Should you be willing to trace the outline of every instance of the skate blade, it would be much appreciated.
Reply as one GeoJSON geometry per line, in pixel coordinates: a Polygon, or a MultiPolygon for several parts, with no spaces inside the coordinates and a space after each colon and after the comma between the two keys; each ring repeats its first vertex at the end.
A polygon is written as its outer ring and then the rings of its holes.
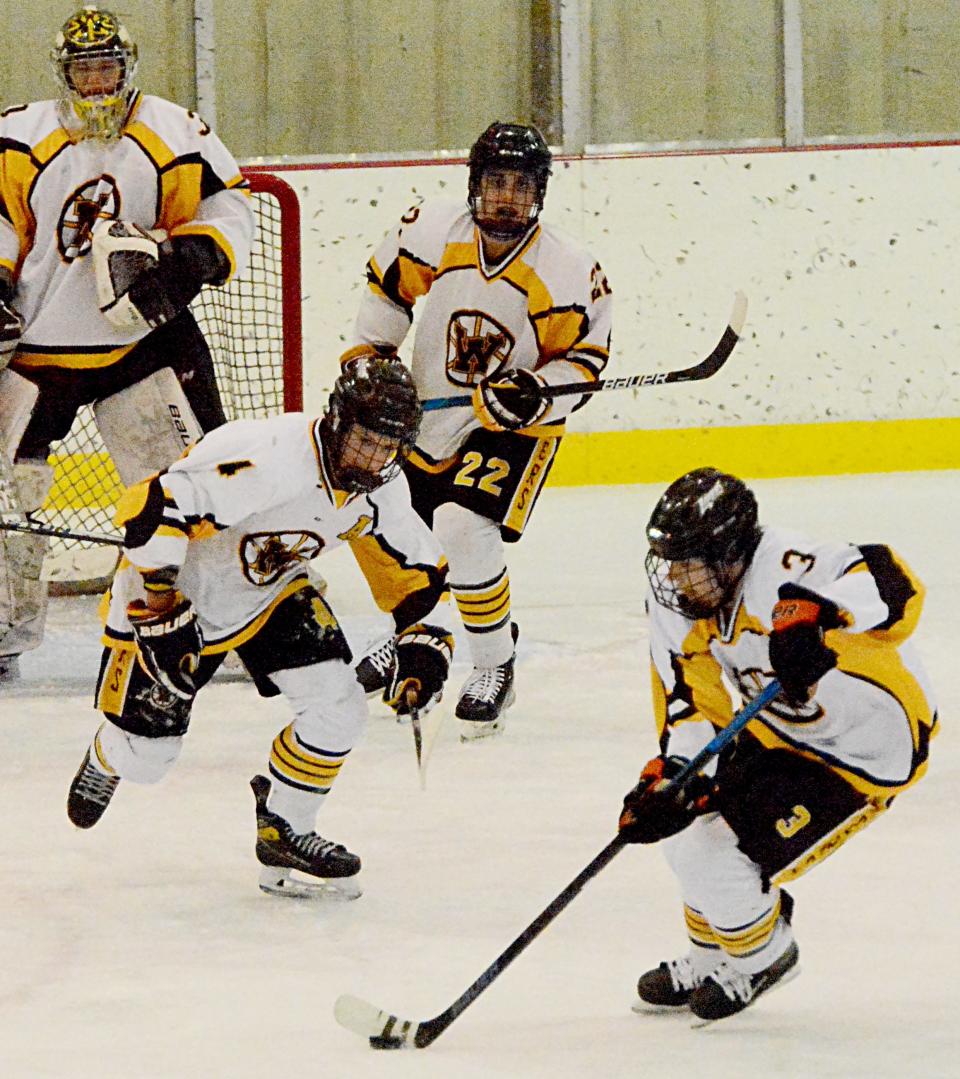
{"type": "Polygon", "coordinates": [[[355,900],[362,895],[362,890],[356,877],[344,878],[306,878],[292,876],[292,870],[272,867],[261,867],[259,886],[264,893],[299,900],[315,900],[342,902],[355,900]]]}
{"type": "MultiPolygon", "coordinates": [[[[799,975],[801,971],[798,963],[775,983],[758,996],[765,996],[779,988],[787,984],[799,975]]],[[[691,1029],[701,1029],[710,1026],[721,1019],[703,1019],[695,1017],[691,1025],[691,1029]]],[[[754,1005],[759,997],[755,997],[751,1004],[740,1012],[734,1013],[734,1015],[725,1017],[727,1019],[733,1018],[754,1005]]]]}
{"type": "Polygon", "coordinates": [[[465,744],[479,742],[493,737],[503,733],[504,727],[502,720],[493,721],[488,723],[464,720],[460,720],[460,741],[465,744]]]}
{"type": "Polygon", "coordinates": [[[637,998],[631,1005],[631,1010],[634,1014],[641,1015],[652,1015],[656,1014],[663,1015],[671,1014],[678,1015],[691,1015],[686,1004],[678,1005],[658,1005],[647,1002],[637,998]]]}

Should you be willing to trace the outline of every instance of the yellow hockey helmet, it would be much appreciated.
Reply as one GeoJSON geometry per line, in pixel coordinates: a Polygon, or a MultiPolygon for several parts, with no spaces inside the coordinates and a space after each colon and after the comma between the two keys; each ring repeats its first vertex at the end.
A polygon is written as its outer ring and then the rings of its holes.
{"type": "Polygon", "coordinates": [[[137,47],[115,14],[89,3],[72,15],[58,32],[50,58],[61,90],[61,111],[65,126],[82,138],[113,139],[120,135],[134,89],[133,82],[138,60],[137,47]]]}

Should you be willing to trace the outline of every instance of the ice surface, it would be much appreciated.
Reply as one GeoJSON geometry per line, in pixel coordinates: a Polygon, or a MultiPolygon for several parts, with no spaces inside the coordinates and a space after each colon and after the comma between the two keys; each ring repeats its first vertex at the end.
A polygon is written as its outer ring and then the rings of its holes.
{"type": "MultiPolygon", "coordinates": [[[[957,473],[757,482],[763,518],[826,537],[888,542],[908,558],[930,589],[918,640],[940,697],[943,731],[933,745],[930,774],[888,814],[793,888],[803,975],[739,1017],[696,1031],[683,1016],[635,1016],[629,1010],[638,973],[685,948],[674,883],[655,848],[626,849],[432,1047],[418,1052],[378,1053],[333,1022],[333,1000],[348,991],[409,1019],[428,1019],[447,1007],[611,838],[623,793],[656,745],[650,717],[642,587],[643,525],[662,487],[548,490],[525,540],[510,552],[515,613],[519,621],[518,698],[504,737],[461,746],[452,716],[456,688],[466,671],[462,650],[429,766],[427,791],[419,790],[411,731],[377,709],[320,817],[319,829],[362,855],[365,896],[353,903],[318,907],[264,896],[257,890],[250,775],[264,770],[271,739],[288,718],[282,700],[264,701],[246,684],[215,683],[201,695],[182,758],[166,782],[150,788],[124,784],[99,825],[86,834],[70,827],[64,811],[65,792],[98,720],[89,703],[100,651],[91,600],[56,600],[45,647],[24,659],[25,682],[0,702],[3,744],[0,771],[4,813],[0,934],[0,1076],[84,1079],[414,1076],[441,1079],[564,1077],[854,1077],[957,1077],[958,883],[956,821],[960,820],[956,611],[960,605],[957,473]]],[[[348,553],[338,551],[321,561],[333,602],[355,644],[375,635],[378,625],[348,553]]]]}

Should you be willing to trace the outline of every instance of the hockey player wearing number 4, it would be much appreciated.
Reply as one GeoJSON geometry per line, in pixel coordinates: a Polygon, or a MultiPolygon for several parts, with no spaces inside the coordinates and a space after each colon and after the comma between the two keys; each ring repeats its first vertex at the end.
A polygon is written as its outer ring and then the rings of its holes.
{"type": "Polygon", "coordinates": [[[690,951],[640,976],[636,1008],[688,1008],[703,1021],[725,1018],[746,1008],[761,994],[796,973],[799,953],[792,929],[793,900],[781,886],[815,866],[885,810],[926,772],[929,740],[938,727],[930,683],[909,639],[919,618],[925,590],[903,561],[887,545],[816,542],[779,528],[760,527],[755,496],[739,478],[706,467],[677,479],[659,501],[647,526],[650,634],[654,701],[661,753],[644,767],[638,785],[625,797],[619,832],[628,842],[664,842],[664,853],[679,882],[690,951]],[[668,781],[732,719],[733,707],[724,679],[750,700],[775,677],[783,687],[779,698],[756,717],[710,771],[686,786],[678,801],[668,781]]]}
{"type": "MultiPolygon", "coordinates": [[[[456,710],[464,740],[497,732],[514,697],[514,654],[518,630],[511,618],[511,591],[504,545],[521,539],[558,451],[567,415],[586,401],[582,395],[550,399],[542,392],[549,386],[597,380],[609,358],[612,312],[611,290],[599,263],[575,241],[540,220],[553,158],[537,128],[496,121],[478,139],[470,151],[467,203],[440,199],[413,206],[381,243],[367,264],[368,289],[360,305],[352,344],[340,361],[347,366],[382,347],[399,348],[411,326],[415,304],[423,302],[412,351],[411,370],[422,399],[431,399],[459,391],[474,408],[427,411],[416,447],[405,465],[415,509],[432,528],[451,563],[451,586],[466,634],[474,669],[461,690],[456,710]]],[[[372,650],[359,664],[358,673],[370,693],[381,688],[390,643],[372,650]]]]}
{"type": "Polygon", "coordinates": [[[400,465],[415,441],[421,412],[410,375],[401,364],[380,359],[360,362],[336,381],[325,417],[317,421],[300,414],[229,423],[208,435],[168,470],[129,489],[120,502],[118,521],[125,529],[125,556],[111,590],[96,704],[105,717],[69,789],[67,812],[73,824],[85,829],[97,824],[122,780],[154,784],[168,772],[179,755],[195,698],[231,649],[238,654],[262,696],[285,695],[294,718],[273,740],[266,775],[252,780],[257,809],[257,854],[263,890],[298,896],[329,889],[352,898],[358,890],[328,881],[357,875],[360,858],[314,832],[315,817],[354,744],[366,717],[366,698],[355,676],[351,652],[333,613],[306,576],[306,563],[322,552],[348,542],[380,607],[393,616],[396,634],[386,697],[399,714],[415,704],[423,713],[439,701],[453,649],[445,561],[429,529],[413,511],[400,465]],[[292,869],[327,882],[294,882],[292,869]]]}

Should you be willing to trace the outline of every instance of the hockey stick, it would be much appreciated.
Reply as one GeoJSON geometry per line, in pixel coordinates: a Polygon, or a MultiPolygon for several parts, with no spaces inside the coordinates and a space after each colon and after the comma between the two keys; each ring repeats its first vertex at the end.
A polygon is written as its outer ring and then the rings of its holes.
{"type": "Polygon", "coordinates": [[[125,546],[123,539],[96,533],[80,533],[69,530],[28,521],[24,523],[5,520],[0,520],[0,531],[9,531],[69,540],[75,540],[79,541],[121,547],[125,546]]]}
{"type": "Polygon", "coordinates": [[[421,790],[426,790],[426,782],[423,755],[423,744],[420,712],[417,703],[417,692],[411,689],[407,693],[406,699],[407,705],[410,710],[411,725],[413,734],[420,786],[421,790]]]}
{"type": "MultiPolygon", "coordinates": [[[[679,370],[644,374],[546,387],[541,391],[544,397],[552,399],[557,397],[577,394],[586,395],[608,390],[655,386],[707,379],[719,371],[731,354],[739,339],[746,316],[747,300],[744,293],[737,291],[729,322],[721,337],[711,353],[695,366],[679,370]]],[[[471,406],[472,396],[451,396],[423,400],[422,405],[424,411],[471,406]]]]}
{"type": "MultiPolygon", "coordinates": [[[[389,1049],[407,1047],[424,1048],[437,1039],[447,1028],[566,907],[590,880],[598,874],[627,844],[618,833],[607,845],[448,1008],[432,1019],[421,1022],[403,1019],[352,995],[342,995],[335,1001],[334,1016],[341,1025],[368,1040],[372,1048],[389,1049]]],[[[671,788],[679,794],[688,781],[710,760],[724,749],[750,721],[780,693],[780,683],[774,680],[695,756],[672,781],[671,788]]]]}

